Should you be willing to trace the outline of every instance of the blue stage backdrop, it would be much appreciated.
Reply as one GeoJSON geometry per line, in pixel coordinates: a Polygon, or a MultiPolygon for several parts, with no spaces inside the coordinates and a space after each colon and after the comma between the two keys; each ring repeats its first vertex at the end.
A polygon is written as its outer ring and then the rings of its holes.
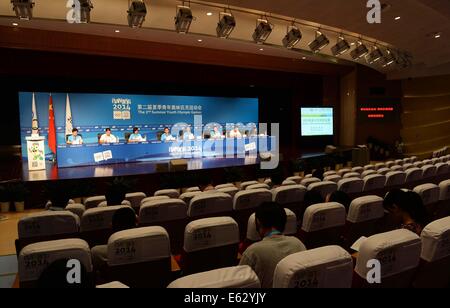
{"type": "MultiPolygon", "coordinates": [[[[258,98],[236,98],[146,95],[110,94],[52,93],[58,149],[66,143],[66,108],[67,94],[69,99],[73,127],[78,129],[85,145],[98,144],[98,136],[108,127],[112,129],[112,134],[119,138],[120,143],[125,142],[125,133],[131,133],[133,127],[139,127],[141,135],[145,136],[147,142],[158,141],[158,135],[166,125],[169,129],[176,123],[184,122],[191,125],[194,132],[194,115],[201,115],[203,125],[210,123],[217,123],[227,130],[226,123],[258,124],[258,98]]],[[[27,159],[26,142],[26,137],[31,135],[32,121],[32,106],[33,92],[19,92],[22,152],[23,157],[27,159]]],[[[46,154],[47,158],[51,156],[51,152],[48,146],[49,93],[43,93],[35,92],[35,102],[39,131],[39,135],[46,137],[46,154]]]]}

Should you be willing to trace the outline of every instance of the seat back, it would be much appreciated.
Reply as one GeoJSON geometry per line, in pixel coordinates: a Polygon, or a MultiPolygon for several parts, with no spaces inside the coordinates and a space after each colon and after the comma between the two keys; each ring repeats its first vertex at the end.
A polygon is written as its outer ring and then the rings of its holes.
{"type": "Polygon", "coordinates": [[[351,170],[351,172],[356,172],[360,174],[363,172],[364,172],[364,168],[360,166],[355,166],[357,167],[353,167],[351,170]]]}
{"type": "Polygon", "coordinates": [[[352,284],[353,266],[352,256],[342,248],[338,246],[325,246],[292,254],[281,260],[277,265],[274,272],[273,285],[274,288],[350,288],[352,284]]]}
{"type": "Polygon", "coordinates": [[[74,259],[78,260],[84,267],[88,275],[92,277],[92,272],[93,270],[90,250],[88,245],[84,240],[71,238],[69,239],[65,239],[40,242],[28,245],[21,250],[18,256],[19,282],[21,288],[29,288],[38,287],[39,278],[46,268],[54,262],[59,260],[74,259]]]}
{"type": "Polygon", "coordinates": [[[145,203],[149,201],[159,200],[170,199],[170,197],[168,196],[162,195],[160,196],[155,196],[147,197],[141,200],[141,206],[145,203]]]}
{"type": "Polygon", "coordinates": [[[278,187],[272,190],[272,200],[283,206],[283,207],[291,209],[298,217],[299,214],[302,209],[302,205],[307,188],[301,185],[292,185],[290,186],[286,186],[278,187]]]}
{"type": "Polygon", "coordinates": [[[385,167],[387,168],[391,168],[393,166],[397,164],[393,161],[389,161],[385,163],[385,167]]]}
{"type": "Polygon", "coordinates": [[[285,179],[282,183],[282,187],[283,186],[298,185],[297,184],[295,181],[286,179],[286,181],[285,179]]]}
{"type": "Polygon", "coordinates": [[[440,182],[439,185],[440,191],[439,200],[444,201],[450,200],[450,179],[440,182]]]}
{"type": "Polygon", "coordinates": [[[286,180],[290,180],[295,182],[296,184],[300,184],[300,183],[303,178],[300,176],[291,176],[287,178],[286,179],[286,180]]]}
{"type": "Polygon", "coordinates": [[[78,216],[69,211],[42,211],[44,212],[37,213],[21,218],[18,223],[18,238],[15,243],[17,255],[21,250],[21,249],[27,245],[38,242],[61,239],[79,236],[79,230],[80,220],[78,216]]]}
{"type": "Polygon", "coordinates": [[[356,172],[349,172],[347,173],[342,177],[345,178],[360,177],[361,175],[360,173],[356,172]]]}
{"type": "Polygon", "coordinates": [[[247,181],[243,182],[240,184],[240,188],[241,190],[245,190],[247,186],[253,185],[255,184],[259,184],[258,182],[253,180],[254,181],[247,181]]]}
{"type": "Polygon", "coordinates": [[[380,220],[384,217],[383,198],[373,195],[356,198],[351,202],[347,216],[347,227],[346,234],[347,246],[349,246],[362,236],[371,236],[377,232],[380,220]]]}
{"type": "Polygon", "coordinates": [[[221,215],[231,215],[233,208],[233,202],[231,196],[227,194],[219,192],[215,192],[213,193],[209,193],[198,195],[191,199],[190,203],[189,203],[187,215],[191,218],[207,217],[221,215]]]}
{"type": "Polygon", "coordinates": [[[340,244],[342,232],[345,225],[345,220],[346,214],[344,206],[335,202],[329,202],[327,203],[322,203],[309,206],[304,213],[300,235],[302,241],[308,249],[328,245],[340,244]]]}
{"type": "Polygon", "coordinates": [[[393,171],[389,168],[383,167],[385,168],[381,168],[377,170],[377,173],[382,175],[386,175],[388,173],[393,171]]]}
{"type": "MultiPolygon", "coordinates": [[[[245,190],[260,189],[269,189],[269,185],[263,183],[260,183],[256,184],[248,185],[245,189],[245,190]]],[[[295,182],[294,183],[295,185],[295,182]]]]}
{"type": "Polygon", "coordinates": [[[240,235],[243,240],[246,233],[246,225],[249,217],[254,211],[254,209],[264,202],[268,202],[272,201],[272,194],[270,190],[264,189],[256,189],[250,190],[240,191],[236,193],[233,199],[233,211],[234,209],[233,218],[237,221],[240,228],[240,235]]]}
{"type": "Polygon", "coordinates": [[[219,192],[225,193],[230,195],[233,199],[235,195],[239,190],[239,189],[233,186],[234,187],[226,187],[218,189],[216,190],[219,192]]]}
{"type": "Polygon", "coordinates": [[[424,184],[414,187],[413,191],[420,195],[425,206],[429,205],[434,204],[439,201],[440,190],[439,186],[436,185],[431,183],[426,183],[428,184],[424,184]]]}
{"type": "Polygon", "coordinates": [[[378,170],[382,168],[385,168],[385,163],[381,163],[383,162],[379,163],[376,163],[375,166],[375,170],[378,170]]]}
{"type": "Polygon", "coordinates": [[[360,174],[362,175],[358,176],[362,178],[362,179],[367,176],[369,175],[376,174],[378,173],[375,170],[369,169],[370,170],[366,170],[360,174]]]}
{"type": "Polygon", "coordinates": [[[184,242],[184,253],[181,266],[184,274],[190,274],[225,267],[236,265],[239,240],[239,230],[237,222],[230,217],[213,217],[211,218],[206,218],[193,221],[188,224],[185,229],[184,242]]]}
{"type": "Polygon", "coordinates": [[[423,173],[422,169],[416,167],[414,168],[413,168],[405,170],[406,176],[406,178],[405,183],[409,183],[418,181],[422,179],[422,173],[423,173]]]}
{"type": "Polygon", "coordinates": [[[224,184],[220,184],[215,186],[215,189],[218,190],[224,188],[235,188],[237,187],[233,184],[231,183],[228,183],[224,184]]]}
{"type": "Polygon", "coordinates": [[[342,178],[346,173],[351,172],[352,172],[352,170],[348,168],[343,168],[339,170],[338,170],[337,174],[341,176],[342,178]]]}
{"type": "Polygon", "coordinates": [[[402,166],[403,162],[403,160],[402,159],[398,159],[394,161],[396,165],[398,165],[402,166]]]}
{"type": "Polygon", "coordinates": [[[366,191],[371,191],[384,188],[384,186],[386,182],[386,178],[384,175],[376,174],[372,174],[374,175],[369,175],[363,178],[364,184],[363,189],[364,193],[366,191]]]}
{"type": "Polygon", "coordinates": [[[156,200],[147,202],[142,205],[139,212],[139,226],[161,226],[170,234],[171,248],[174,253],[178,253],[182,250],[184,235],[184,229],[187,223],[187,206],[184,201],[177,199],[165,199],[161,200],[156,200]]]}
{"type": "Polygon", "coordinates": [[[312,177],[308,178],[304,178],[301,182],[300,184],[306,187],[307,187],[311,184],[320,182],[322,181],[318,178],[312,177]]]}
{"type": "Polygon", "coordinates": [[[89,209],[97,207],[101,202],[106,201],[106,197],[103,195],[99,195],[101,196],[95,196],[89,197],[84,200],[84,204],[86,209],[89,209]]]}
{"type": "Polygon", "coordinates": [[[324,177],[324,181],[329,181],[337,183],[343,178],[336,174],[333,175],[331,175],[324,177]]]}
{"type": "Polygon", "coordinates": [[[338,190],[344,192],[348,194],[353,193],[357,193],[362,192],[362,190],[364,185],[364,181],[362,179],[358,178],[350,178],[346,179],[343,179],[338,182],[338,190]]]}
{"type": "Polygon", "coordinates": [[[65,208],[66,211],[69,211],[76,215],[81,219],[82,216],[85,211],[86,210],[84,205],[83,204],[75,203],[69,203],[65,208]]]}
{"type": "Polygon", "coordinates": [[[87,241],[90,247],[98,245],[106,244],[109,237],[112,233],[112,218],[115,212],[119,209],[129,207],[124,205],[114,206],[92,208],[85,211],[81,219],[80,227],[81,237],[87,241]]]}
{"type": "Polygon", "coordinates": [[[154,193],[154,196],[168,196],[170,198],[178,198],[179,196],[180,195],[178,190],[174,189],[162,189],[164,190],[159,190],[154,193]]]}
{"type": "Polygon", "coordinates": [[[411,163],[407,163],[403,164],[403,170],[407,170],[416,167],[411,163]]]}
{"type": "Polygon", "coordinates": [[[375,166],[371,164],[367,164],[369,165],[366,165],[363,167],[365,171],[370,170],[375,170],[375,166]]]}
{"type": "Polygon", "coordinates": [[[424,228],[421,234],[422,245],[421,258],[422,261],[415,279],[413,285],[416,288],[445,288],[449,286],[450,282],[450,217],[445,217],[431,223],[424,228]]]}
{"type": "MultiPolygon", "coordinates": [[[[287,218],[284,232],[282,233],[285,235],[297,235],[298,231],[297,226],[297,218],[294,212],[286,208],[285,207],[285,211],[287,218]]],[[[261,240],[261,238],[256,229],[255,213],[253,213],[249,218],[248,220],[247,227],[246,239],[250,241],[251,242],[257,242],[261,240]]]]}
{"type": "Polygon", "coordinates": [[[403,169],[404,171],[403,166],[399,165],[395,165],[390,168],[392,172],[393,171],[403,171],[403,169]]]}
{"type": "Polygon", "coordinates": [[[374,235],[366,239],[360,246],[358,257],[357,256],[355,271],[357,275],[354,286],[357,287],[380,287],[405,288],[411,285],[415,271],[419,263],[422,244],[420,238],[414,233],[405,229],[400,229],[374,235]],[[367,267],[368,261],[373,259],[379,260],[381,267],[381,284],[369,284],[366,279],[367,275],[371,268],[367,267]]]}
{"type": "Polygon", "coordinates": [[[337,172],[333,170],[329,170],[331,171],[327,171],[323,173],[324,178],[325,177],[333,175],[337,175],[337,172]]]}
{"type": "Polygon", "coordinates": [[[194,274],[180,278],[172,282],[167,288],[191,288],[189,289],[198,288],[261,288],[260,282],[258,277],[251,267],[246,265],[241,266],[237,266],[222,268],[194,274]]]}
{"type": "Polygon", "coordinates": [[[449,173],[449,165],[445,163],[441,162],[436,164],[435,163],[436,171],[436,176],[439,176],[444,175],[449,173]]]}
{"type": "Polygon", "coordinates": [[[142,200],[146,198],[146,194],[142,192],[136,192],[132,193],[127,193],[125,196],[125,200],[129,201],[131,205],[134,209],[139,209],[142,200]]]}
{"type": "Polygon", "coordinates": [[[401,171],[390,171],[385,175],[386,177],[386,181],[385,186],[388,187],[397,186],[405,184],[406,178],[406,173],[401,171]]]}
{"type": "Polygon", "coordinates": [[[193,187],[190,187],[185,190],[186,193],[192,192],[196,192],[201,191],[199,187],[197,186],[193,187]]]}
{"type": "Polygon", "coordinates": [[[136,228],[113,233],[108,241],[108,248],[107,252],[108,256],[108,278],[111,280],[117,280],[122,282],[131,287],[138,288],[148,287],[159,288],[166,287],[170,280],[171,270],[171,255],[169,235],[164,228],[157,226],[136,228]]]}
{"type": "Polygon", "coordinates": [[[420,167],[424,166],[424,163],[421,161],[417,161],[413,163],[414,166],[418,168],[422,168],[420,167]]]}
{"type": "Polygon", "coordinates": [[[192,199],[196,196],[201,194],[204,192],[199,191],[195,191],[193,192],[186,192],[180,195],[179,198],[179,199],[183,201],[187,204],[189,204],[192,199]]]}
{"type": "Polygon", "coordinates": [[[337,185],[335,182],[327,181],[323,181],[325,182],[314,183],[309,185],[307,189],[311,191],[316,191],[320,193],[323,199],[324,198],[325,199],[327,195],[332,193],[336,191],[337,189],[337,185]]]}
{"type": "Polygon", "coordinates": [[[436,166],[432,165],[425,165],[421,168],[423,171],[422,178],[425,179],[427,179],[435,176],[436,174],[436,170],[437,170],[436,166]]]}

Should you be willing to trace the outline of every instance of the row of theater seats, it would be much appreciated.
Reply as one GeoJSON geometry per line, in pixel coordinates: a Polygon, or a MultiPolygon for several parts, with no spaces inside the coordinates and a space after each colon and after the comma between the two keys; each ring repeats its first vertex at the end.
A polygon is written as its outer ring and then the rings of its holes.
{"type": "MultiPolygon", "coordinates": [[[[186,203],[180,199],[164,198],[144,202],[139,211],[139,226],[162,226],[170,233],[172,254],[182,253],[186,237],[187,227],[191,221],[196,221],[200,218],[224,215],[233,217],[238,226],[240,240],[248,244],[254,242],[257,237],[253,212],[262,202],[274,200],[285,207],[288,219],[287,234],[298,235],[308,249],[329,244],[337,244],[347,248],[358,238],[393,229],[386,218],[382,198],[376,195],[370,195],[354,198],[347,211],[340,203],[327,203],[315,204],[302,208],[305,194],[307,189],[299,184],[275,188],[272,192],[264,189],[246,190],[238,193],[235,197],[243,196],[246,206],[233,210],[231,206],[231,197],[213,193],[203,194],[191,200],[189,208],[191,212],[198,208],[199,216],[188,216],[186,203]],[[224,210],[223,204],[227,204],[228,211],[224,210]]],[[[128,206],[120,206],[100,207],[87,210],[81,218],[69,211],[46,211],[22,218],[18,224],[19,237],[16,241],[17,254],[26,245],[37,242],[62,238],[78,237],[87,241],[90,247],[106,243],[113,232],[112,225],[112,217],[117,210],[128,206]]],[[[417,186],[413,189],[421,196],[427,210],[434,219],[450,215],[450,180],[446,180],[437,185],[429,183],[417,186]]]]}
{"type": "MultiPolygon", "coordinates": [[[[448,287],[450,280],[450,216],[434,221],[425,227],[420,236],[405,229],[401,229],[373,235],[362,242],[357,255],[352,257],[346,250],[338,246],[330,245],[293,254],[280,261],[274,272],[273,288],[386,287],[448,287]],[[367,262],[374,259],[380,261],[380,284],[369,284],[366,279],[369,269],[367,262]]],[[[230,217],[205,218],[191,223],[186,227],[185,252],[183,256],[183,268],[185,276],[174,281],[171,277],[171,259],[169,235],[163,227],[145,227],[117,232],[111,236],[108,242],[108,278],[112,281],[119,281],[124,284],[113,282],[102,287],[124,286],[137,287],[161,287],[180,288],[231,287],[256,288],[260,286],[257,275],[248,266],[236,266],[237,249],[239,242],[237,223],[230,217]]],[[[58,259],[76,259],[80,261],[87,273],[87,279],[95,280],[89,245],[84,240],[78,239],[64,239],[37,243],[26,246],[19,254],[19,275],[21,287],[33,287],[39,285],[39,278],[48,266],[58,259]]]]}

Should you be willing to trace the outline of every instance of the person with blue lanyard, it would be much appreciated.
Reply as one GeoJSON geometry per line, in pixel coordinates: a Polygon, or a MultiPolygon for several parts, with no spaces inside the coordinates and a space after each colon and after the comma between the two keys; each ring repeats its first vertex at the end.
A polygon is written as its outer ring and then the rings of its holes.
{"type": "Polygon", "coordinates": [[[190,125],[189,127],[188,125],[183,133],[183,140],[194,140],[195,138],[195,136],[191,131],[190,125]]]}
{"type": "Polygon", "coordinates": [[[139,132],[139,129],[136,127],[133,128],[133,132],[129,137],[128,142],[131,143],[140,142],[145,141],[145,140],[139,132]]]}
{"type": "Polygon", "coordinates": [[[223,135],[219,130],[217,126],[214,126],[212,131],[210,131],[210,138],[213,139],[221,139],[223,135]]]}
{"type": "Polygon", "coordinates": [[[173,141],[175,138],[170,134],[169,129],[170,128],[166,127],[164,128],[164,132],[161,136],[161,140],[162,142],[173,141]]]}
{"type": "Polygon", "coordinates": [[[255,216],[256,229],[262,240],[251,245],[245,250],[240,261],[240,265],[248,265],[255,271],[261,283],[261,288],[272,288],[274,271],[278,263],[284,258],[289,255],[306,250],[306,248],[300,240],[293,236],[287,236],[283,235],[287,219],[285,209],[276,202],[264,202],[256,209],[255,216]]]}
{"type": "Polygon", "coordinates": [[[72,134],[68,136],[67,140],[67,144],[74,145],[79,145],[83,144],[82,136],[78,135],[78,130],[77,128],[73,128],[72,130],[72,134]]]}

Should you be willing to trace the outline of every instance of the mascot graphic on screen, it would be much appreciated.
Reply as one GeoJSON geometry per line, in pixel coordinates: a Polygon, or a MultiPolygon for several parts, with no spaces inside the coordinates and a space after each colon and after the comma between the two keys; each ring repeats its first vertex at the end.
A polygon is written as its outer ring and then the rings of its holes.
{"type": "Polygon", "coordinates": [[[29,148],[29,153],[33,154],[31,159],[34,161],[40,161],[44,160],[44,155],[43,151],[39,149],[39,143],[32,143],[30,147],[29,148]]]}

